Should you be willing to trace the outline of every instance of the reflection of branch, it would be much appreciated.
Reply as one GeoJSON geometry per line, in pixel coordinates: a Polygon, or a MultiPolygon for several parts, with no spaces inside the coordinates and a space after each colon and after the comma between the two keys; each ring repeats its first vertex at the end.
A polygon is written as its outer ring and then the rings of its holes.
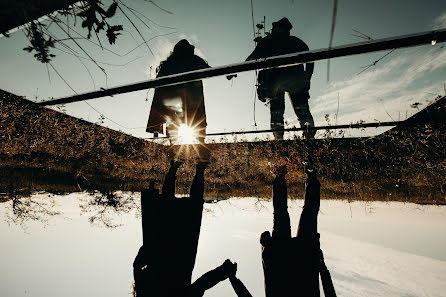
{"type": "MultiPolygon", "coordinates": [[[[364,72],[370,68],[371,67],[376,66],[377,63],[390,54],[394,51],[396,50],[394,49],[393,49],[372,63],[368,65],[360,67],[360,68],[364,69],[357,74],[358,75],[364,72]]],[[[352,34],[352,35],[366,40],[369,41],[374,40],[371,37],[357,30],[353,29],[352,29],[353,31],[357,33],[358,34],[352,34]]]]}
{"type": "Polygon", "coordinates": [[[80,205],[81,211],[83,213],[88,213],[94,211],[95,213],[89,217],[89,222],[92,224],[96,224],[101,225],[107,228],[115,228],[123,225],[116,223],[114,217],[124,214],[128,213],[134,209],[136,209],[139,213],[140,209],[139,203],[136,202],[134,196],[131,194],[126,197],[122,194],[118,194],[114,192],[107,190],[108,191],[99,192],[95,193],[86,204],[80,205]]]}
{"type": "MultiPolygon", "coordinates": [[[[31,45],[23,49],[30,52],[35,51],[35,57],[43,63],[48,63],[54,55],[48,51],[54,47],[55,42],[60,44],[70,50],[69,46],[61,42],[64,40],[70,40],[75,43],[96,66],[105,74],[105,70],[100,66],[96,62],[80,45],[71,34],[73,33],[77,34],[89,42],[98,46],[103,50],[106,50],[120,56],[122,56],[104,47],[98,33],[104,30],[110,44],[114,44],[117,37],[123,29],[123,25],[110,25],[107,21],[114,17],[118,8],[138,33],[153,56],[153,53],[145,38],[134,21],[135,18],[141,22],[146,28],[151,29],[145,21],[145,19],[157,26],[177,30],[174,28],[160,25],[149,18],[139,11],[129,6],[120,0],[113,0],[109,7],[105,8],[101,1],[93,0],[85,0],[71,6],[57,10],[58,11],[47,15],[48,21],[47,26],[38,20],[32,21],[26,33],[31,45]],[[54,23],[58,26],[60,30],[66,34],[69,38],[65,39],[56,38],[48,31],[49,27],[54,27],[54,23]],[[76,26],[77,21],[81,21],[82,27],[88,29],[88,36],[85,37],[74,29],[76,26]],[[90,40],[92,30],[96,36],[97,42],[90,40]],[[49,39],[44,39],[43,34],[51,36],[49,39]],[[71,17],[74,21],[74,25],[70,25],[71,17]],[[128,12],[132,13],[132,18],[129,17],[128,12]]],[[[153,1],[146,1],[167,13],[171,14],[173,13],[161,7],[153,1]]]]}
{"type": "Polygon", "coordinates": [[[151,30],[151,28],[134,12],[134,9],[132,9],[124,3],[123,2],[118,0],[119,1],[121,5],[125,6],[141,23],[148,29],[151,30]]]}
{"type": "MultiPolygon", "coordinates": [[[[333,40],[336,23],[337,12],[338,0],[334,0],[334,3],[332,17],[332,21],[330,35],[329,45],[329,49],[331,49],[333,40]]],[[[327,82],[329,81],[330,65],[330,59],[328,59],[327,62],[327,82]]]]}
{"type": "Polygon", "coordinates": [[[388,113],[387,109],[386,109],[384,104],[381,98],[380,100],[386,113],[392,120],[393,122],[393,119],[389,113],[388,113]]]}
{"type": "MultiPolygon", "coordinates": [[[[159,34],[148,39],[147,41],[148,42],[156,38],[173,34],[177,33],[179,31],[172,31],[174,32],[162,33],[164,34],[159,34]]],[[[137,49],[146,43],[146,42],[143,42],[137,46],[124,54],[121,55],[121,57],[125,56],[129,54],[137,49]]]]}
{"type": "Polygon", "coordinates": [[[365,66],[362,66],[363,70],[356,75],[358,75],[364,72],[370,68],[371,67],[376,66],[377,63],[390,54],[394,51],[396,50],[394,49],[393,49],[387,53],[380,58],[375,61],[369,65],[365,66]]]}
{"type": "Polygon", "coordinates": [[[354,36],[370,41],[374,39],[369,36],[357,30],[353,29],[352,29],[353,31],[357,33],[358,34],[351,34],[354,36]]]}
{"type": "Polygon", "coordinates": [[[168,29],[177,30],[177,28],[167,26],[163,25],[160,24],[154,21],[143,14],[137,10],[131,7],[128,7],[128,8],[147,20],[152,23],[159,27],[168,29]]]}
{"type": "Polygon", "coordinates": [[[49,200],[45,199],[40,202],[35,200],[30,197],[17,197],[14,195],[12,195],[12,214],[7,213],[7,222],[10,223],[20,225],[22,228],[26,229],[26,223],[30,221],[39,221],[45,224],[49,221],[49,217],[54,216],[60,214],[60,212],[49,209],[55,205],[54,200],[47,202],[49,200]]]}
{"type": "MultiPolygon", "coordinates": [[[[97,46],[97,47],[101,47],[100,46],[99,44],[84,36],[73,28],[72,26],[70,29],[79,36],[82,38],[75,38],[70,35],[69,37],[71,37],[68,39],[81,39],[90,43],[97,46]]],[[[117,56],[122,57],[122,56],[110,49],[105,47],[103,47],[103,50],[107,51],[117,56]]],[[[68,26],[64,21],[60,20],[58,20],[62,23],[67,26],[68,26]]]]}
{"type": "Polygon", "coordinates": [[[56,69],[52,64],[53,63],[48,62],[50,63],[48,63],[55,72],[64,82],[76,95],[77,93],[71,86],[63,77],[56,69]]]}
{"type": "Polygon", "coordinates": [[[98,68],[107,76],[107,74],[105,71],[105,69],[100,66],[80,45],[76,40],[72,38],[68,32],[60,25],[58,21],[55,21],[55,23],[71,40],[72,41],[85,53],[98,68]]]}

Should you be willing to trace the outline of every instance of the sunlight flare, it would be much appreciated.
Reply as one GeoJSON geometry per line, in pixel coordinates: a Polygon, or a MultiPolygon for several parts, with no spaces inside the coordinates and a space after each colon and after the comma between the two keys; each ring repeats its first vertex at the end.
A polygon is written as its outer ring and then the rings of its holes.
{"type": "Polygon", "coordinates": [[[195,135],[195,131],[193,127],[190,127],[185,124],[181,124],[178,128],[178,142],[181,144],[194,144],[196,141],[195,135]]]}

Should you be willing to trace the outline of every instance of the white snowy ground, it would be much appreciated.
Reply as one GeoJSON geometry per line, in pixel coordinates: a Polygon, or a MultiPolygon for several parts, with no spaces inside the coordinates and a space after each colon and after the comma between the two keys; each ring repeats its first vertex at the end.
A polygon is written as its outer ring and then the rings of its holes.
{"type": "MultiPolygon", "coordinates": [[[[359,202],[349,204],[343,201],[322,201],[319,217],[319,229],[327,266],[331,272],[338,296],[386,296],[446,296],[446,207],[422,206],[412,204],[375,202],[366,204],[359,202]]],[[[141,243],[140,219],[133,214],[122,215],[114,219],[124,225],[112,230],[89,224],[87,214],[80,215],[79,204],[85,203],[88,194],[75,193],[65,196],[54,197],[57,207],[64,214],[51,218],[45,229],[41,223],[28,223],[25,232],[21,227],[7,224],[6,219],[10,212],[11,202],[0,203],[0,236],[1,240],[0,265],[0,296],[8,297],[23,296],[59,297],[64,296],[129,296],[132,273],[132,261],[141,243]]],[[[220,264],[227,258],[238,262],[238,275],[254,296],[263,296],[263,276],[258,239],[261,232],[272,228],[272,204],[252,198],[235,198],[214,204],[206,204],[194,276],[196,277],[220,264]]],[[[209,290],[204,296],[236,296],[227,281],[209,290]]],[[[294,233],[303,201],[290,201],[289,208],[294,233]]],[[[38,195],[37,200],[49,195],[38,195]]]]}

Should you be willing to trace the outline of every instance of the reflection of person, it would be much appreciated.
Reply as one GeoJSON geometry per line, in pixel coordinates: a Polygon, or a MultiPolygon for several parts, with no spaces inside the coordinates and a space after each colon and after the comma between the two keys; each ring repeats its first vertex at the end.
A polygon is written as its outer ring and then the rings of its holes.
{"type": "Polygon", "coordinates": [[[176,174],[181,162],[172,161],[170,169],[166,175],[161,194],[154,187],[153,182],[148,190],[143,190],[141,200],[142,205],[143,245],[140,249],[133,263],[134,279],[135,279],[134,292],[136,296],[177,297],[189,297],[202,296],[205,291],[228,277],[235,278],[236,264],[228,260],[221,265],[205,274],[191,284],[192,274],[195,263],[204,201],[203,197],[204,187],[204,172],[208,162],[201,162],[197,163],[195,176],[192,183],[189,198],[178,198],[174,197],[176,174]]]}
{"type": "MultiPolygon", "coordinates": [[[[156,88],[152,104],[146,131],[152,133],[163,133],[163,124],[167,123],[167,136],[171,137],[182,123],[190,127],[194,128],[198,134],[197,139],[202,143],[205,136],[205,130],[207,125],[206,120],[203,89],[202,81],[194,81],[176,85],[156,88]]],[[[176,44],[170,56],[160,64],[157,70],[157,77],[161,77],[211,67],[203,59],[194,54],[194,47],[187,40],[183,39],[176,44]]]]}
{"type": "MultiPolygon", "coordinates": [[[[284,94],[288,92],[295,113],[299,120],[301,127],[305,127],[306,123],[310,126],[314,126],[313,118],[310,112],[308,102],[309,98],[310,80],[313,73],[314,63],[306,63],[305,71],[303,65],[264,70],[260,71],[258,77],[258,86],[257,91],[260,100],[264,102],[270,98],[271,129],[284,129],[284,119],[283,117],[285,109],[284,94]]],[[[247,60],[252,60],[287,54],[309,50],[308,46],[300,39],[294,36],[290,36],[291,24],[287,18],[283,18],[277,22],[273,22],[272,27],[271,34],[261,39],[252,53],[248,56],[247,60]]],[[[274,133],[276,139],[282,139],[284,132],[278,131],[274,133]]],[[[303,134],[309,137],[314,137],[315,131],[311,130],[303,134]]]]}
{"type": "Polygon", "coordinates": [[[268,230],[261,234],[262,256],[265,281],[265,291],[266,297],[277,296],[320,296],[319,285],[319,272],[321,275],[325,296],[336,296],[328,270],[325,265],[319,243],[319,235],[317,231],[317,219],[320,203],[320,184],[314,172],[307,170],[307,175],[304,206],[300,219],[296,238],[291,236],[290,218],[287,209],[287,188],[285,176],[287,172],[286,165],[276,168],[276,175],[273,185],[273,191],[274,223],[272,236],[268,230]]]}

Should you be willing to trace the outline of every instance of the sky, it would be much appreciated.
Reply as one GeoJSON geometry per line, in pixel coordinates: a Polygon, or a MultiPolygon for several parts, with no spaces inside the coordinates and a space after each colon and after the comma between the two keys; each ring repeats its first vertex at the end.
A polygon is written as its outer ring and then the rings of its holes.
{"type": "MultiPolygon", "coordinates": [[[[254,48],[250,0],[207,1],[203,0],[179,1],[168,0],[158,1],[131,0],[124,2],[138,12],[139,18],[146,20],[147,28],[128,10],[124,10],[148,42],[150,50],[144,45],[141,36],[119,10],[110,23],[123,25],[125,31],[118,38],[115,45],[109,45],[104,35],[100,37],[105,49],[101,49],[94,35],[91,40],[77,39],[78,43],[106,70],[106,76],[72,41],[65,41],[82,59],[66,53],[66,49],[60,44],[52,52],[57,55],[48,68],[22,49],[29,44],[22,30],[15,31],[9,38],[0,37],[0,88],[34,101],[47,100],[95,90],[153,79],[159,62],[166,58],[177,41],[186,37],[196,48],[196,54],[202,56],[212,67],[243,62],[254,48]],[[56,73],[54,69],[62,76],[66,83],[56,73]]],[[[422,109],[437,96],[446,93],[446,49],[440,44],[396,50],[362,73],[363,67],[369,65],[388,52],[384,52],[333,59],[330,68],[330,80],[327,82],[327,61],[316,62],[311,84],[309,105],[317,125],[354,123],[361,120],[367,122],[402,120],[418,111],[409,105],[418,101],[422,109]]],[[[416,1],[365,1],[339,1],[333,46],[365,41],[354,35],[356,30],[375,39],[422,32],[446,27],[446,2],[440,0],[416,1]]],[[[205,101],[209,133],[269,128],[269,108],[259,101],[254,104],[255,72],[247,72],[230,81],[223,77],[204,79],[205,101]]],[[[265,15],[268,30],[272,22],[286,16],[294,26],[290,33],[305,41],[311,50],[328,47],[332,17],[333,1],[253,0],[254,23],[260,23],[265,15]]],[[[70,104],[57,108],[71,115],[143,138],[153,136],[145,131],[154,89],[70,104]]],[[[288,98],[285,97],[286,107],[285,116],[287,128],[298,124],[288,98]]],[[[53,23],[48,29],[58,38],[67,38],[53,23]]],[[[372,135],[384,130],[373,128],[361,133],[372,135]]],[[[85,36],[87,31],[78,24],[73,29],[85,36]]],[[[346,136],[356,135],[360,132],[346,131],[346,136]]],[[[106,7],[112,2],[103,0],[106,7]]],[[[72,31],[73,36],[80,36],[72,31]]]]}

